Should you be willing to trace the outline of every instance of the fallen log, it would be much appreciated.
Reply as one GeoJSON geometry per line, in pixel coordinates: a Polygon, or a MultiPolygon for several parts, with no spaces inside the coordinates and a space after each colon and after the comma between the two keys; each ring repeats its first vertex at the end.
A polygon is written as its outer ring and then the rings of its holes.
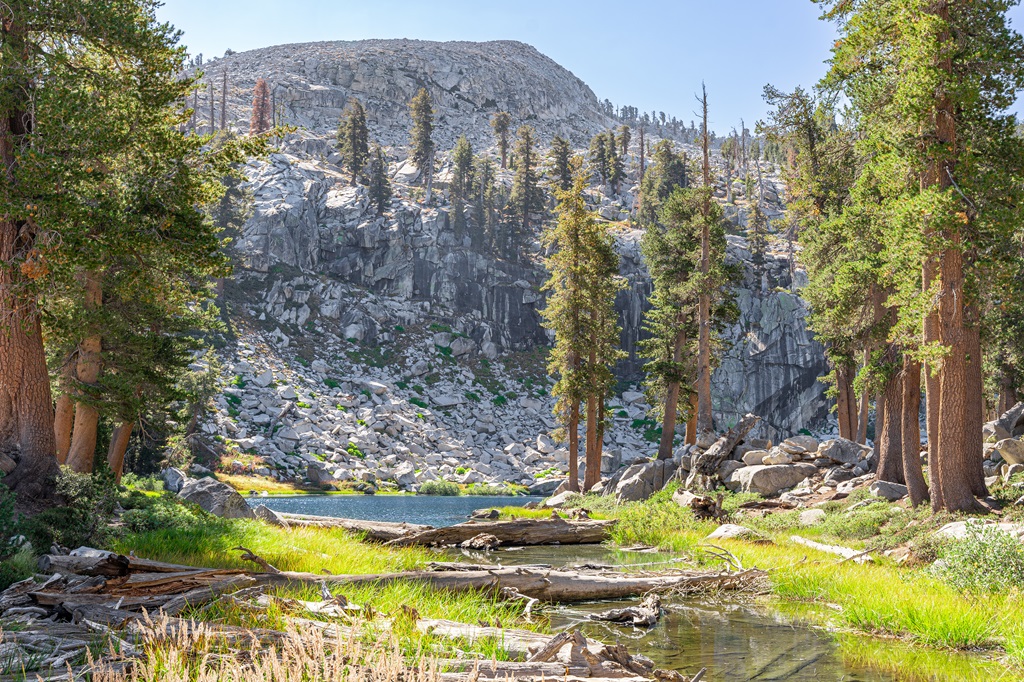
{"type": "Polygon", "coordinates": [[[639,605],[618,609],[613,609],[588,616],[593,620],[630,624],[636,627],[651,627],[657,624],[662,612],[660,597],[655,594],[648,594],[639,605]]]}
{"type": "Polygon", "coordinates": [[[431,530],[431,526],[419,524],[359,520],[277,512],[277,516],[287,523],[288,527],[340,528],[355,534],[361,534],[368,540],[379,542],[391,542],[410,535],[431,530]]]}
{"type": "Polygon", "coordinates": [[[305,573],[254,574],[258,584],[273,586],[326,583],[338,585],[381,584],[403,581],[427,584],[437,589],[455,591],[480,591],[510,588],[523,595],[548,602],[565,603],[605,599],[622,599],[644,595],[649,592],[668,593],[683,593],[715,589],[722,590],[747,589],[767,574],[759,569],[722,573],[689,572],[634,574],[615,572],[604,573],[554,570],[531,570],[520,567],[485,571],[444,572],[426,571],[363,575],[321,575],[305,573]]]}
{"type": "Polygon", "coordinates": [[[397,546],[423,545],[428,546],[450,546],[459,545],[481,534],[493,535],[503,545],[589,544],[599,544],[606,539],[615,521],[611,520],[603,521],[588,520],[578,521],[554,517],[542,519],[519,519],[508,521],[467,522],[444,528],[427,530],[393,540],[386,544],[397,546]]]}
{"type": "Polygon", "coordinates": [[[851,560],[857,563],[862,563],[874,561],[866,551],[859,551],[847,547],[835,545],[828,545],[804,538],[800,536],[793,535],[789,539],[796,543],[824,552],[841,556],[844,560],[851,560]]]}

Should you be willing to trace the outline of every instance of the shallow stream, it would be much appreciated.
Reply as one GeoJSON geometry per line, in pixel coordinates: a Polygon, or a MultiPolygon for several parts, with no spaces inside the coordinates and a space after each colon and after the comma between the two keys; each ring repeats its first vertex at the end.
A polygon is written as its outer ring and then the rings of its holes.
{"type": "MultiPolygon", "coordinates": [[[[1006,678],[988,674],[989,662],[978,657],[942,652],[922,652],[899,643],[858,636],[840,635],[808,625],[801,617],[800,609],[770,603],[705,597],[676,598],[665,603],[666,615],[649,631],[590,621],[587,614],[626,605],[630,602],[598,602],[545,608],[554,630],[580,626],[587,635],[608,643],[620,642],[654,660],[658,666],[691,675],[706,666],[706,682],[785,680],[791,682],[946,682],[1006,678]]],[[[535,498],[375,496],[336,495],[254,498],[252,504],[264,503],[278,511],[370,520],[397,521],[443,526],[464,521],[473,509],[525,504],[535,498]]],[[[584,564],[608,566],[648,565],[651,569],[670,568],[680,557],[671,554],[623,551],[595,545],[587,546],[545,546],[501,550],[487,554],[465,550],[440,550],[447,558],[507,565],[548,564],[558,567],[584,564]]]]}

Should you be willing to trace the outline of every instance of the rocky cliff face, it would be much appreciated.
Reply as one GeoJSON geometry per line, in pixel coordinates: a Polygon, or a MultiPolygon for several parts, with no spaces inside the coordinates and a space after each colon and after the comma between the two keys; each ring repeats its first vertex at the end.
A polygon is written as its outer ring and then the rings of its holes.
{"type": "MultiPolygon", "coordinates": [[[[250,168],[256,208],[237,245],[242,263],[260,273],[282,266],[325,275],[362,287],[384,300],[411,304],[409,322],[439,319],[470,339],[487,358],[503,352],[535,348],[550,341],[539,314],[544,302],[538,288],[545,278],[541,268],[492,259],[455,242],[446,207],[424,207],[410,200],[395,199],[391,212],[380,218],[370,209],[363,189],[349,186],[336,167],[309,159],[310,139],[295,138],[285,152],[250,168]]],[[[755,265],[743,237],[729,236],[729,258],[743,267],[743,281],[736,293],[741,318],[723,334],[728,348],[714,376],[716,417],[724,429],[749,411],[763,417],[762,436],[785,435],[820,426],[828,410],[823,387],[816,379],[826,372],[823,350],[806,327],[806,308],[797,291],[805,276],[783,243],[770,247],[762,265],[755,265]]],[[[623,349],[629,354],[618,370],[624,380],[638,380],[643,359],[636,357],[650,285],[639,250],[640,231],[617,225],[616,240],[629,286],[618,298],[623,349]]],[[[317,309],[276,289],[265,294],[271,316],[301,327],[318,314],[340,322],[345,337],[375,343],[388,328],[362,305],[349,308],[341,293],[325,289],[316,294],[317,309]]],[[[613,201],[596,189],[590,195],[596,211],[615,218],[628,214],[630,200],[616,196],[613,201]]],[[[744,211],[734,211],[734,220],[743,222],[744,211]]]]}
{"type": "Polygon", "coordinates": [[[611,124],[600,109],[596,96],[582,81],[531,46],[513,41],[474,42],[436,42],[405,40],[370,40],[353,42],[337,41],[275,46],[229,55],[203,65],[206,77],[216,83],[216,107],[219,112],[221,75],[227,71],[230,91],[229,110],[233,119],[247,123],[256,78],[266,78],[281,120],[323,135],[333,133],[345,104],[354,96],[367,108],[368,121],[377,139],[386,145],[405,144],[410,122],[407,104],[421,87],[431,92],[437,114],[437,140],[440,149],[449,149],[459,135],[465,134],[475,143],[491,142],[490,118],[497,110],[510,112],[515,124],[528,123],[536,128],[544,140],[557,133],[584,144],[592,134],[611,124]]]}

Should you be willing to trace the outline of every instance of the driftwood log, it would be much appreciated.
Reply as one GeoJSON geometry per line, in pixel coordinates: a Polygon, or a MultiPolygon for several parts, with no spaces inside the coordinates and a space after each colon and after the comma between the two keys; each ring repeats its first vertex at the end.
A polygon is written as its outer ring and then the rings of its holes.
{"type": "Polygon", "coordinates": [[[607,537],[615,521],[569,520],[553,516],[552,518],[536,519],[520,519],[505,521],[467,522],[444,528],[427,530],[390,541],[388,545],[401,546],[421,545],[430,546],[456,546],[483,534],[494,536],[501,544],[514,546],[560,544],[601,544],[607,537]]]}
{"type": "Polygon", "coordinates": [[[594,620],[613,622],[633,625],[635,627],[651,627],[657,624],[662,612],[660,597],[656,594],[648,594],[638,605],[619,609],[613,609],[597,614],[591,614],[590,618],[594,620]]]}
{"type": "Polygon", "coordinates": [[[823,552],[837,555],[843,557],[844,561],[851,560],[857,563],[864,563],[874,561],[867,551],[860,551],[850,548],[842,546],[824,544],[795,535],[790,537],[791,541],[823,552]]]}
{"type": "Polygon", "coordinates": [[[355,534],[363,535],[366,540],[378,542],[390,542],[414,534],[422,533],[433,529],[428,525],[359,520],[276,512],[277,516],[291,527],[341,528],[355,534]]]}
{"type": "Polygon", "coordinates": [[[333,585],[402,582],[425,583],[437,589],[456,591],[473,591],[511,589],[524,596],[548,602],[567,603],[605,599],[622,599],[644,595],[649,592],[680,593],[714,590],[733,590],[748,589],[766,575],[764,571],[754,569],[738,572],[672,572],[643,574],[558,570],[532,570],[519,567],[485,571],[426,571],[365,575],[320,575],[304,573],[261,574],[252,576],[260,583],[267,585],[314,584],[323,581],[333,585]]]}
{"type": "Polygon", "coordinates": [[[729,430],[704,452],[697,456],[691,465],[691,469],[686,481],[686,487],[692,489],[712,490],[715,486],[718,476],[718,469],[724,460],[728,458],[739,442],[743,440],[749,431],[760,421],[760,417],[747,413],[734,427],[729,430]]]}

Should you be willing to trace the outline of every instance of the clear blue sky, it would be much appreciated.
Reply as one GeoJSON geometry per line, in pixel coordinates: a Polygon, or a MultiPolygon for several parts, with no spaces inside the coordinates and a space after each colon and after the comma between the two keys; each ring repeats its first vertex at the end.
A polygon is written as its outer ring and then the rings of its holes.
{"type": "MultiPolygon", "coordinates": [[[[807,0],[423,0],[168,0],[158,15],[184,31],[184,41],[192,54],[201,53],[207,58],[222,55],[227,48],[239,51],[283,43],[376,38],[402,38],[432,40],[518,40],[531,44],[585,81],[599,98],[639,107],[643,111],[658,110],[686,121],[696,117],[694,95],[704,80],[709,90],[711,128],[723,134],[745,117],[748,128],[766,113],[760,90],[769,82],[784,89],[813,85],[824,72],[835,35],[832,26],[818,19],[818,6],[807,0]]],[[[1016,7],[1011,15],[1016,30],[1024,30],[1024,9],[1016,7]]]]}

